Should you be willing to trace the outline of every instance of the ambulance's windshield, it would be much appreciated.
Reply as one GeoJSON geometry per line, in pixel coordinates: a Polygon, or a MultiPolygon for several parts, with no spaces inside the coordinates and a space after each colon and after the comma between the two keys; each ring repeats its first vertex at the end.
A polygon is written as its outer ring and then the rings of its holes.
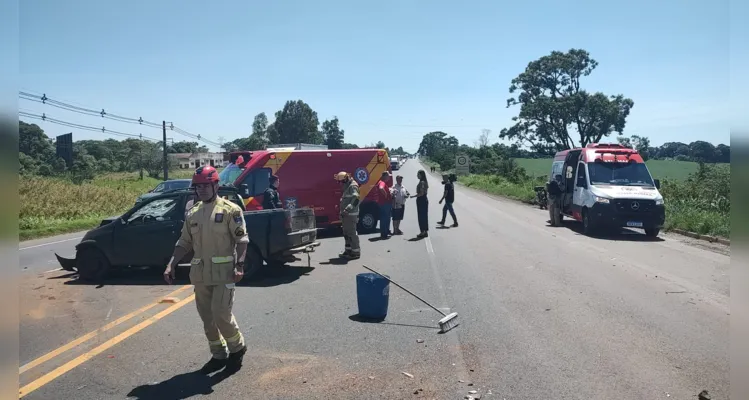
{"type": "Polygon", "coordinates": [[[587,164],[590,176],[590,181],[592,185],[611,185],[634,186],[655,186],[652,178],[645,164],[643,163],[611,163],[596,162],[587,164]]]}
{"type": "Polygon", "coordinates": [[[245,169],[239,167],[235,164],[230,164],[220,172],[219,176],[221,185],[233,185],[236,180],[242,173],[245,169]]]}

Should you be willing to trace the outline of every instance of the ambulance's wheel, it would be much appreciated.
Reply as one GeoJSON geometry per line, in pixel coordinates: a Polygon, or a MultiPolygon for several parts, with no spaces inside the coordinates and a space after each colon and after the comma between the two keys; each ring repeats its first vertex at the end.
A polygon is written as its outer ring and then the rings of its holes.
{"type": "Polygon", "coordinates": [[[98,281],[103,279],[107,274],[111,266],[109,261],[105,255],[97,248],[92,246],[88,246],[77,252],[76,259],[76,268],[81,279],[85,281],[98,281]]]}
{"type": "Polygon", "coordinates": [[[360,234],[367,234],[375,232],[377,224],[379,211],[376,207],[370,205],[370,206],[363,207],[360,211],[357,229],[360,234]]]}
{"type": "Polygon", "coordinates": [[[249,279],[259,271],[263,266],[263,260],[262,255],[259,249],[253,244],[248,244],[247,254],[245,260],[244,271],[244,275],[243,279],[249,279]]]}
{"type": "Polygon", "coordinates": [[[589,236],[593,236],[596,232],[596,228],[595,224],[590,216],[590,215],[589,211],[584,209],[582,212],[583,226],[583,231],[585,235],[589,236]]]}

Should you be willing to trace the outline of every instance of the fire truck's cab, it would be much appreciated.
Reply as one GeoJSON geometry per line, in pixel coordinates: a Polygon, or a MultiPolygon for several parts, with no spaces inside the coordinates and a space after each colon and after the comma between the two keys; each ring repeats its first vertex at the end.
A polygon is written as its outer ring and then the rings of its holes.
{"type": "Polygon", "coordinates": [[[644,161],[636,150],[617,144],[592,143],[583,148],[572,149],[559,152],[555,155],[547,188],[549,196],[549,213],[551,226],[561,226],[564,215],[583,223],[583,228],[586,235],[591,235],[602,229],[617,229],[623,227],[644,229],[646,236],[656,237],[665,223],[664,199],[659,191],[660,183],[657,179],[653,179],[644,161]]]}

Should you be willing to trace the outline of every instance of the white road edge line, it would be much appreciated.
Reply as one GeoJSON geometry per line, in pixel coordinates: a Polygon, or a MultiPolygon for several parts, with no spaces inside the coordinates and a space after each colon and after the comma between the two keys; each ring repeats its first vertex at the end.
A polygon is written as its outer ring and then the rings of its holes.
{"type": "Polygon", "coordinates": [[[425,241],[427,252],[431,254],[434,254],[433,246],[432,245],[429,237],[427,237],[425,241]]]}
{"type": "Polygon", "coordinates": [[[80,239],[83,237],[76,237],[74,238],[73,238],[61,240],[45,243],[31,246],[19,248],[19,251],[35,248],[41,247],[54,244],[61,243],[80,239]]]}

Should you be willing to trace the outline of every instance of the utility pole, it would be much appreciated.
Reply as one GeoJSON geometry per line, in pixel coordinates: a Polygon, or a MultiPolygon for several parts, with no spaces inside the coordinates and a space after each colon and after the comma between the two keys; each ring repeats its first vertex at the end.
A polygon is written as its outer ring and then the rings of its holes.
{"type": "Polygon", "coordinates": [[[167,148],[166,125],[165,119],[162,124],[163,140],[163,159],[164,177],[164,181],[168,180],[168,171],[169,167],[168,163],[167,148]]]}

